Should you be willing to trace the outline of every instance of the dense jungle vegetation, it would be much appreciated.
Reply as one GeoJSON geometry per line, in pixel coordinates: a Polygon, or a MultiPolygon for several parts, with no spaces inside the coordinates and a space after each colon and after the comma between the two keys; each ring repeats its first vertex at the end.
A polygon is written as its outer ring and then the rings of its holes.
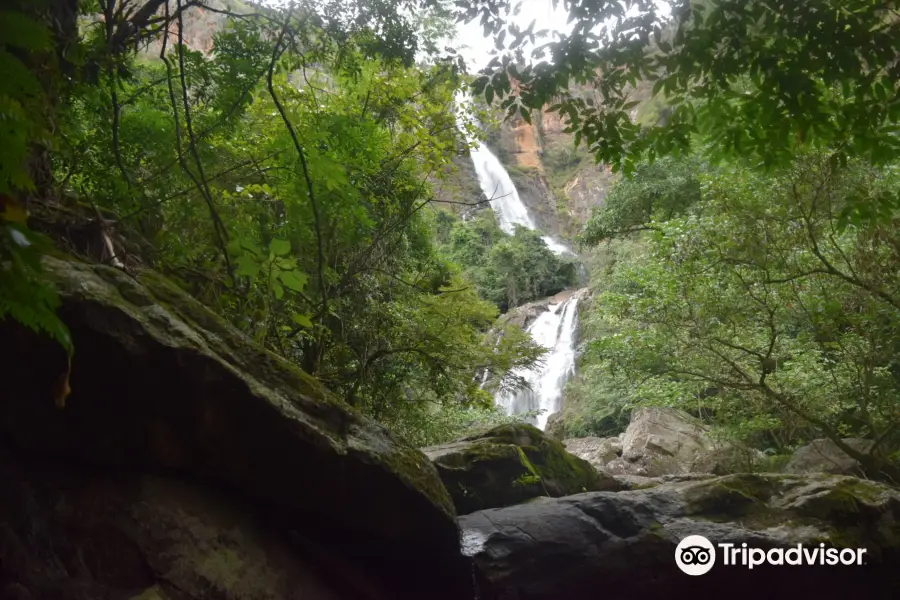
{"type": "Polygon", "coordinates": [[[574,266],[556,258],[533,232],[502,233],[486,210],[463,222],[459,210],[484,203],[475,195],[449,208],[434,202],[433,184],[449,174],[475,127],[461,133],[453,97],[466,88],[481,99],[467,110],[482,120],[518,115],[530,123],[537,109],[562,115],[577,145],[624,176],[585,226],[579,240],[590,258],[594,299],[584,324],[591,345],[569,395],[585,409],[570,433],[605,433],[609,414],[640,404],[678,405],[722,427],[727,434],[779,453],[813,437],[865,436],[877,441],[875,456],[859,459],[880,464],[900,445],[900,366],[896,361],[900,306],[900,239],[897,235],[900,18],[896,2],[880,0],[676,0],[576,0],[559,4],[571,13],[572,31],[541,42],[534,23],[523,29],[508,19],[517,10],[508,0],[334,0],[261,6],[233,1],[215,6],[200,0],[18,0],[0,12],[0,114],[4,134],[0,152],[0,313],[48,334],[76,353],[55,311],[58,300],[40,277],[40,254],[61,251],[127,269],[152,267],[168,275],[267,348],[293,360],[356,406],[419,445],[450,438],[474,424],[501,420],[476,374],[488,369],[508,387],[521,384],[511,369],[540,361],[541,350],[514,327],[495,342],[489,331],[500,311],[555,292],[573,282],[574,266]],[[483,72],[473,73],[444,41],[456,22],[476,20],[495,41],[497,55],[483,72]],[[199,7],[229,14],[232,26],[216,34],[212,53],[193,51],[183,41],[185,15],[199,7]],[[652,87],[654,118],[632,119],[634,89],[652,87]],[[529,58],[521,44],[539,39],[529,58]]]}

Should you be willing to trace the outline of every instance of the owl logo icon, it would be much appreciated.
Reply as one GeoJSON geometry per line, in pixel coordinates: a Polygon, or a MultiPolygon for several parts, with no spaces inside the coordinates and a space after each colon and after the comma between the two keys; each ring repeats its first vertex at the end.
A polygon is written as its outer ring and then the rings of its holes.
{"type": "Polygon", "coordinates": [[[684,538],[678,545],[675,551],[675,557],[676,563],[682,572],[692,576],[702,575],[708,572],[712,568],[715,563],[715,549],[712,543],[706,537],[695,535],[684,538]]]}

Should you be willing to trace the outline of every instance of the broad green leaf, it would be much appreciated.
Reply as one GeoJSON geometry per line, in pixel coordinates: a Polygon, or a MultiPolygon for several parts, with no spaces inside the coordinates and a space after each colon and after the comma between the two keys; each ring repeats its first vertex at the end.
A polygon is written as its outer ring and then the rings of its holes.
{"type": "Polygon", "coordinates": [[[305,288],[308,279],[306,275],[298,271],[285,271],[280,273],[279,279],[284,286],[296,292],[302,292],[305,288]]]}
{"type": "Polygon", "coordinates": [[[290,253],[291,249],[290,241],[284,239],[274,238],[270,244],[270,251],[276,256],[284,256],[290,253]]]}
{"type": "Polygon", "coordinates": [[[36,51],[50,48],[51,43],[51,33],[46,27],[18,12],[10,11],[0,11],[0,41],[9,46],[22,48],[31,51],[36,51]]]}
{"type": "Polygon", "coordinates": [[[236,275],[246,277],[254,278],[258,276],[261,266],[252,256],[244,254],[235,259],[236,271],[236,275]]]}
{"type": "Polygon", "coordinates": [[[313,324],[308,315],[296,313],[292,314],[292,321],[298,325],[302,327],[308,328],[312,328],[313,324]]]}

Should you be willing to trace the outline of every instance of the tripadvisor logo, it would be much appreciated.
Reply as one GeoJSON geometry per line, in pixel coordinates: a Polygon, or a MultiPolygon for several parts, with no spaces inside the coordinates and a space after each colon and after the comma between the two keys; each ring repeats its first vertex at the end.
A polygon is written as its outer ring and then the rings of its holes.
{"type": "Polygon", "coordinates": [[[678,545],[675,554],[676,562],[677,566],[685,573],[693,576],[705,574],[712,568],[715,563],[716,555],[715,549],[712,543],[706,537],[695,535],[684,538],[678,545]]]}
{"type": "Polygon", "coordinates": [[[862,565],[866,549],[839,548],[826,548],[824,542],[815,547],[804,547],[802,543],[786,549],[776,548],[765,550],[758,548],[749,548],[745,542],[739,546],[733,543],[718,543],[715,547],[706,537],[695,535],[684,538],[676,547],[675,556],[676,563],[680,570],[689,575],[702,575],[710,571],[717,561],[717,547],[723,566],[744,566],[750,569],[765,564],[780,566],[785,565],[862,565]]]}

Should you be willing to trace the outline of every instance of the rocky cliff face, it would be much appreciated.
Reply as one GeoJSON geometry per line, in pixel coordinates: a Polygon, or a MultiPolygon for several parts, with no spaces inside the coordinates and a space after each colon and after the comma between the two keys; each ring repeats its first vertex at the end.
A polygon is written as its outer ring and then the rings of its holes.
{"type": "MultiPolygon", "coordinates": [[[[185,11],[183,19],[184,27],[183,38],[186,44],[190,49],[207,54],[212,51],[215,34],[225,29],[230,21],[231,17],[222,11],[238,14],[247,14],[260,10],[248,2],[241,0],[206,0],[205,6],[195,6],[185,11]]],[[[161,40],[155,40],[142,49],[144,53],[153,56],[158,56],[161,48],[161,40]]],[[[168,48],[174,48],[178,42],[177,29],[173,27],[169,33],[168,48]]],[[[169,0],[169,14],[174,14],[176,10],[176,4],[175,0],[169,0]]],[[[159,15],[164,14],[164,9],[160,9],[159,15]]]]}
{"type": "Polygon", "coordinates": [[[593,209],[600,206],[615,177],[608,168],[596,164],[584,149],[574,150],[574,135],[564,132],[565,125],[557,114],[546,111],[534,117],[532,125],[520,118],[502,124],[499,130],[487,141],[508,170],[519,191],[521,199],[535,216],[539,226],[545,231],[571,240],[590,217],[593,209]]]}
{"type": "MultiPolygon", "coordinates": [[[[604,199],[617,177],[608,166],[598,164],[584,147],[574,149],[574,134],[564,132],[567,126],[559,114],[550,112],[547,105],[542,111],[533,111],[531,124],[520,118],[503,122],[499,130],[491,135],[488,144],[508,169],[520,192],[521,197],[531,211],[537,215],[539,225],[546,231],[571,239],[578,234],[594,209],[603,205],[604,199]]],[[[643,123],[654,123],[660,119],[662,104],[660,100],[651,98],[651,88],[641,83],[629,93],[629,99],[639,103],[629,114],[633,120],[643,123]]],[[[583,87],[572,91],[585,97],[591,97],[599,104],[602,98],[590,88],[583,87]]]]}

